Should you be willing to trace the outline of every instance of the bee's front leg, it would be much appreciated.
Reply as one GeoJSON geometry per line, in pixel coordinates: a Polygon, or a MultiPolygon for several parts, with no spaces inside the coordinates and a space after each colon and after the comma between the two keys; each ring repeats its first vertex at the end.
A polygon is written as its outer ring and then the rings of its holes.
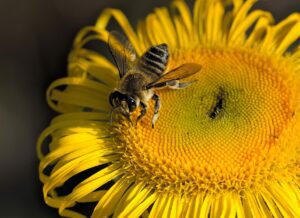
{"type": "Polygon", "coordinates": [[[159,116],[159,109],[161,108],[160,97],[156,94],[155,93],[152,97],[152,98],[155,102],[154,109],[154,114],[152,120],[152,128],[154,128],[154,126],[159,116]]]}
{"type": "Polygon", "coordinates": [[[141,102],[140,101],[140,105],[142,109],[141,108],[140,114],[137,118],[136,123],[137,124],[140,119],[144,116],[145,116],[145,115],[147,111],[147,105],[145,103],[141,102]]]}
{"type": "Polygon", "coordinates": [[[126,112],[126,111],[121,109],[120,112],[131,124],[133,127],[133,124],[130,113],[126,112]]]}
{"type": "Polygon", "coordinates": [[[133,127],[133,123],[131,117],[129,113],[125,113],[127,114],[123,114],[131,124],[133,127]]]}

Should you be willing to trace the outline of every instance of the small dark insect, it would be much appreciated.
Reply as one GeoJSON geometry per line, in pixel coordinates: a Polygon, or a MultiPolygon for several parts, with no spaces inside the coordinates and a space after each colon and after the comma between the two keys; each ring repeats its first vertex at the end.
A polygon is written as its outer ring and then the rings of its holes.
{"type": "Polygon", "coordinates": [[[150,47],[139,59],[131,43],[122,35],[115,31],[111,31],[109,37],[108,42],[109,48],[119,72],[120,80],[118,87],[109,95],[109,101],[112,107],[111,116],[111,120],[113,112],[117,111],[123,115],[132,123],[131,116],[132,113],[139,108],[141,109],[136,121],[136,123],[146,114],[148,107],[148,103],[151,99],[155,102],[154,109],[154,114],[152,120],[152,128],[153,128],[158,118],[161,106],[160,97],[155,93],[155,89],[169,87],[169,88],[178,89],[185,88],[193,83],[195,81],[184,82],[180,82],[180,80],[191,76],[200,71],[202,67],[200,65],[192,63],[186,63],[164,74],[169,58],[168,45],[165,43],[151,47],[150,47]]]}
{"type": "Polygon", "coordinates": [[[221,88],[220,87],[219,92],[216,97],[216,101],[212,106],[210,110],[208,115],[211,119],[215,119],[220,113],[224,108],[225,100],[225,91],[221,88]]]}

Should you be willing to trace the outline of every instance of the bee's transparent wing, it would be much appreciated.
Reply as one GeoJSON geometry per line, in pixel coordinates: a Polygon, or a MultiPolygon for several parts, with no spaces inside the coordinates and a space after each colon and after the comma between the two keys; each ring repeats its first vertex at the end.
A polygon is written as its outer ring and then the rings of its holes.
{"type": "Polygon", "coordinates": [[[202,66],[198,64],[190,63],[186,63],[174,69],[169,72],[162,75],[161,77],[147,85],[146,88],[147,89],[158,87],[164,87],[169,82],[170,82],[183,79],[191,76],[199,72],[202,68],[202,66]]]}
{"type": "Polygon", "coordinates": [[[126,39],[123,35],[116,31],[111,31],[109,34],[108,40],[108,44],[110,52],[118,69],[120,78],[121,78],[125,75],[127,71],[133,67],[136,60],[137,55],[135,50],[131,43],[126,39]]]}

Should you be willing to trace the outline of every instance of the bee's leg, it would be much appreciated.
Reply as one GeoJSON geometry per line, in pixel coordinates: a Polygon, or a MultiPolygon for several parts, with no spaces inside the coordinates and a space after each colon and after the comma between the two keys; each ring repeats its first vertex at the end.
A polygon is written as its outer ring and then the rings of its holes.
{"type": "Polygon", "coordinates": [[[145,103],[141,102],[140,101],[140,105],[142,109],[141,108],[140,114],[137,118],[136,123],[137,124],[140,119],[146,114],[147,110],[147,105],[145,103]]]}
{"type": "Polygon", "coordinates": [[[133,123],[131,117],[129,113],[128,112],[125,116],[130,122],[133,127],[133,123]]]}
{"type": "Polygon", "coordinates": [[[160,99],[160,97],[156,94],[155,93],[152,97],[152,98],[155,102],[154,110],[154,114],[152,120],[152,128],[154,128],[155,123],[157,120],[159,116],[159,110],[161,106],[160,99]]]}
{"type": "Polygon", "coordinates": [[[169,81],[167,84],[167,86],[173,89],[181,89],[185,88],[189,86],[193,83],[197,81],[196,80],[187,82],[181,82],[178,80],[171,80],[173,81],[169,81]]]}
{"type": "Polygon", "coordinates": [[[159,88],[168,87],[174,89],[180,89],[185,88],[189,86],[193,83],[197,81],[198,80],[195,80],[187,82],[181,82],[178,80],[170,80],[168,81],[156,84],[155,87],[155,88],[159,88]]]}
{"type": "Polygon", "coordinates": [[[133,122],[132,122],[130,114],[126,112],[121,110],[122,111],[120,111],[123,116],[128,119],[128,120],[131,124],[133,127],[133,122]]]}

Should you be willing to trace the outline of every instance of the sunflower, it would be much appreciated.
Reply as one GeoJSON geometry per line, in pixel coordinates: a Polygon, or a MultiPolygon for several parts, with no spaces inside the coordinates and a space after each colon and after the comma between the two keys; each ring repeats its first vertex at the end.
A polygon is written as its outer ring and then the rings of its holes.
{"type": "Polygon", "coordinates": [[[300,34],[300,14],[294,13],[276,25],[271,14],[261,10],[251,10],[255,0],[196,0],[192,13],[184,1],[174,0],[169,9],[157,8],[133,29],[123,13],[116,9],[105,9],[95,25],[83,28],[76,37],[73,48],[69,56],[68,75],[53,82],[46,93],[49,106],[61,114],[53,119],[50,126],[39,136],[37,150],[40,161],[39,172],[46,204],[59,210],[61,216],[74,217],[220,217],[300,217],[300,136],[300,48],[297,44],[300,34]],[[152,45],[167,43],[170,50],[168,71],[186,63],[196,63],[202,66],[201,72],[195,75],[197,81],[187,88],[179,90],[163,89],[157,91],[163,103],[155,128],[151,128],[153,103],[146,115],[135,127],[120,116],[111,126],[109,122],[110,107],[108,97],[117,85],[119,78],[116,66],[103,56],[100,51],[91,48],[90,43],[107,43],[109,32],[107,28],[111,19],[115,19],[134,47],[138,55],[142,55],[152,45]],[[90,214],[84,213],[91,208],[90,214]]]}

